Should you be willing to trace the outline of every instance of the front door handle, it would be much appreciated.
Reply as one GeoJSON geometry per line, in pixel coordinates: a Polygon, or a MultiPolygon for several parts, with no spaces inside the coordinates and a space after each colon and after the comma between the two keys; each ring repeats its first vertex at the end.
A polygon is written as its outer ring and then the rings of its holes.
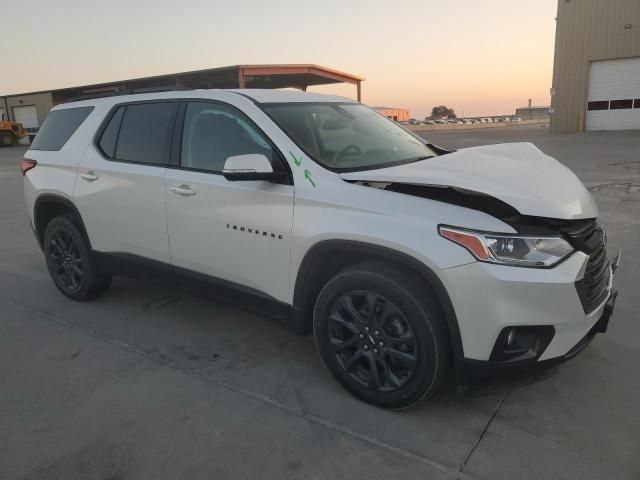
{"type": "Polygon", "coordinates": [[[169,187],[170,191],[179,195],[186,196],[191,196],[196,194],[196,191],[192,189],[189,185],[181,184],[183,185],[178,185],[169,187]]]}
{"type": "Polygon", "coordinates": [[[93,171],[89,171],[85,173],[80,173],[80,177],[90,182],[97,180],[99,177],[93,171]]]}

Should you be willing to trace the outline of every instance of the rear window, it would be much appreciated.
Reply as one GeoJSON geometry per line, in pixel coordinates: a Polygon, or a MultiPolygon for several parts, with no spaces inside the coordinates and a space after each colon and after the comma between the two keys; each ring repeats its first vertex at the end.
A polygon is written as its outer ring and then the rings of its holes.
{"type": "MultiPolygon", "coordinates": [[[[131,104],[126,106],[120,127],[115,152],[115,159],[140,163],[159,164],[168,164],[168,149],[166,148],[170,143],[171,123],[177,103],[148,103],[146,104],[131,104]]],[[[105,130],[104,134],[111,134],[105,130]]]]}
{"type": "Polygon", "coordinates": [[[34,141],[31,146],[31,149],[35,150],[56,151],[60,150],[88,116],[94,107],[78,107],[51,111],[47,116],[34,141]]]}

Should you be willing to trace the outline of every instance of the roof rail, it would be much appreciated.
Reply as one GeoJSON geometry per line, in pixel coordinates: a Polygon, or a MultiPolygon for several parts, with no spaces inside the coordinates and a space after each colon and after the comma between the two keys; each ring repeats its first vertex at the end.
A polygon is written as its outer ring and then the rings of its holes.
{"type": "Polygon", "coordinates": [[[148,93],[153,93],[169,91],[174,91],[193,90],[193,88],[182,86],[165,86],[163,87],[149,87],[133,89],[126,89],[107,92],[91,94],[81,95],[67,99],[62,103],[67,103],[86,100],[126,95],[148,93]]]}

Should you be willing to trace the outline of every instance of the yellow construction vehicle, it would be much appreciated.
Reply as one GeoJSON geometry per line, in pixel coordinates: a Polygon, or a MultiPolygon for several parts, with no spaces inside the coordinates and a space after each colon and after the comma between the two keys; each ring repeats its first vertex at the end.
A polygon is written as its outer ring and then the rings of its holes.
{"type": "Polygon", "coordinates": [[[27,135],[27,131],[23,128],[22,124],[16,122],[10,121],[4,121],[0,118],[0,147],[10,147],[16,144],[18,140],[19,140],[27,135]]]}

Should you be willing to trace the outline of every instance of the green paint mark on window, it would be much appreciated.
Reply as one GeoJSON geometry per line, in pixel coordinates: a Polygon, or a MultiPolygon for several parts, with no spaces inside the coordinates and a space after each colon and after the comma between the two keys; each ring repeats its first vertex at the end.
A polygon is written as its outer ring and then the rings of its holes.
{"type": "Polygon", "coordinates": [[[312,178],[311,177],[311,173],[307,170],[305,170],[304,173],[305,178],[311,183],[314,188],[316,188],[316,186],[312,178]]]}

